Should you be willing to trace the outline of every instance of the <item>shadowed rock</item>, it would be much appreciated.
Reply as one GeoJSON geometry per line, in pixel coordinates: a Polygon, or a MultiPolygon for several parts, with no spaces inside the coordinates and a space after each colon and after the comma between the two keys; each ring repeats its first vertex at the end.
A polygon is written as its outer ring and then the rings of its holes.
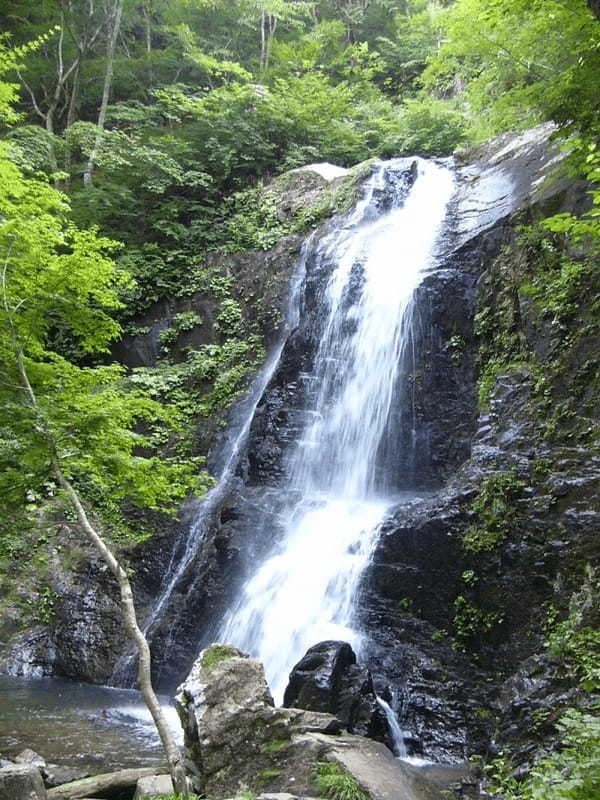
{"type": "Polygon", "coordinates": [[[324,641],[310,648],[305,655],[295,666],[290,674],[290,681],[285,691],[283,706],[335,714],[349,732],[386,742],[388,731],[386,719],[378,704],[371,674],[368,670],[356,663],[356,656],[349,643],[337,641],[324,641]]]}
{"type": "Polygon", "coordinates": [[[22,764],[3,767],[0,771],[0,800],[46,800],[47,794],[40,774],[37,768],[30,764],[22,764]]]}

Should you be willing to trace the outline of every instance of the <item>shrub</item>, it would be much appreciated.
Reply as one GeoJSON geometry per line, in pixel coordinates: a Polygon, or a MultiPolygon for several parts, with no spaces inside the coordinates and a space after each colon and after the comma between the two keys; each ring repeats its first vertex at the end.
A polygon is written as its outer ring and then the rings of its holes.
{"type": "Polygon", "coordinates": [[[321,762],[316,765],[314,776],[314,780],[320,795],[333,800],[369,800],[368,796],[360,787],[355,778],[341,768],[338,764],[325,762],[321,762]]]}

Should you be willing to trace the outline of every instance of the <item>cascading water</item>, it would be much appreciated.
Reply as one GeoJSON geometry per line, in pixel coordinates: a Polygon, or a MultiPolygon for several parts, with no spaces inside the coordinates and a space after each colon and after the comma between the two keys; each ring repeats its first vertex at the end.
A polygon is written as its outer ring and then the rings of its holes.
{"type": "Polygon", "coordinates": [[[405,742],[405,733],[401,728],[398,720],[398,716],[389,703],[378,696],[377,701],[386,716],[393,745],[393,754],[399,758],[407,759],[407,752],[405,742]]]}
{"type": "MultiPolygon", "coordinates": [[[[237,645],[263,661],[274,696],[281,698],[291,668],[311,645],[326,639],[343,639],[360,652],[361,636],[353,621],[355,594],[387,510],[398,498],[398,480],[393,476],[389,421],[394,404],[407,392],[399,392],[398,384],[411,349],[412,298],[425,270],[433,266],[436,243],[453,189],[453,176],[446,167],[419,160],[416,179],[407,197],[391,179],[406,168],[406,161],[381,164],[376,169],[362,201],[344,227],[321,240],[313,257],[322,264],[335,263],[322,300],[325,310],[325,324],[312,370],[306,378],[314,388],[305,412],[308,421],[285,463],[287,478],[280,490],[295,499],[283,512],[286,533],[248,581],[223,624],[218,639],[237,645]],[[387,209],[382,209],[382,201],[390,184],[396,186],[387,209]]],[[[414,427],[414,415],[410,407],[399,417],[414,427]]]]}

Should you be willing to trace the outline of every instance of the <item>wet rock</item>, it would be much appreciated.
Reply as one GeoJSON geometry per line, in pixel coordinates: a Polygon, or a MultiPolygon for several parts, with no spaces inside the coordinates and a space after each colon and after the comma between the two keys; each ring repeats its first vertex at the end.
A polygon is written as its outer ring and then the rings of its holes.
{"type": "Polygon", "coordinates": [[[0,769],[0,800],[47,800],[47,794],[40,774],[37,768],[32,765],[18,765],[8,766],[0,769]]]}
{"type": "Polygon", "coordinates": [[[336,715],[349,732],[383,741],[388,738],[388,727],[385,717],[378,704],[370,672],[356,663],[356,657],[349,643],[336,641],[325,641],[311,647],[290,673],[290,680],[284,695],[283,706],[324,712],[336,715]]]}
{"type": "Polygon", "coordinates": [[[196,791],[218,800],[231,797],[242,791],[253,791],[259,795],[272,792],[285,795],[293,787],[292,797],[310,798],[316,794],[315,771],[323,762],[335,762],[336,769],[348,772],[371,800],[428,800],[439,797],[435,785],[416,770],[398,761],[383,744],[361,737],[339,732],[342,725],[332,715],[295,709],[275,708],[264,675],[262,665],[233,647],[216,645],[203,651],[176,697],[176,705],[184,728],[186,765],[196,791]]]}

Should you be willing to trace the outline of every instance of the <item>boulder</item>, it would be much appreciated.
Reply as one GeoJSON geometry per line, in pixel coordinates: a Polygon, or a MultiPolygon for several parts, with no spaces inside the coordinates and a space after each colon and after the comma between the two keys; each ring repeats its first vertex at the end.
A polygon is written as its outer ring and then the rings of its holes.
{"type": "Polygon", "coordinates": [[[161,795],[169,795],[173,794],[173,784],[170,775],[155,775],[142,778],[138,780],[136,789],[133,800],[138,800],[141,798],[153,797],[161,795]]]}
{"type": "Polygon", "coordinates": [[[295,666],[290,674],[290,679],[284,695],[284,707],[300,708],[335,714],[349,732],[369,737],[381,741],[386,741],[388,734],[388,726],[385,716],[378,703],[371,674],[368,670],[356,663],[356,656],[349,643],[337,641],[323,641],[309,649],[305,655],[295,666]]]}
{"type": "Polygon", "coordinates": [[[275,707],[260,663],[235,648],[225,645],[213,645],[201,653],[186,681],[181,685],[175,702],[184,728],[186,767],[191,777],[194,791],[215,800],[234,797],[243,791],[252,791],[265,800],[291,800],[296,797],[309,798],[318,795],[317,773],[331,762],[336,774],[350,781],[356,792],[360,789],[365,800],[427,800],[441,797],[435,786],[426,781],[417,782],[417,770],[397,760],[383,744],[362,737],[340,732],[342,725],[334,715],[316,711],[275,707]]]}
{"type": "Polygon", "coordinates": [[[46,800],[47,796],[45,788],[40,774],[37,768],[30,764],[15,764],[15,765],[4,767],[0,769],[0,800],[46,800]]]}
{"type": "Polygon", "coordinates": [[[33,766],[42,771],[46,768],[46,763],[44,758],[34,751],[32,749],[26,748],[17,755],[14,760],[16,764],[33,766]]]}
{"type": "Polygon", "coordinates": [[[235,648],[223,645],[214,645],[201,653],[187,679],[179,689],[175,701],[185,734],[186,767],[191,775],[194,791],[215,798],[227,798],[243,790],[285,790],[290,784],[303,793],[310,794],[312,767],[323,754],[323,745],[309,738],[314,731],[339,731],[342,725],[331,715],[275,708],[272,696],[266,682],[262,665],[235,648]]]}

